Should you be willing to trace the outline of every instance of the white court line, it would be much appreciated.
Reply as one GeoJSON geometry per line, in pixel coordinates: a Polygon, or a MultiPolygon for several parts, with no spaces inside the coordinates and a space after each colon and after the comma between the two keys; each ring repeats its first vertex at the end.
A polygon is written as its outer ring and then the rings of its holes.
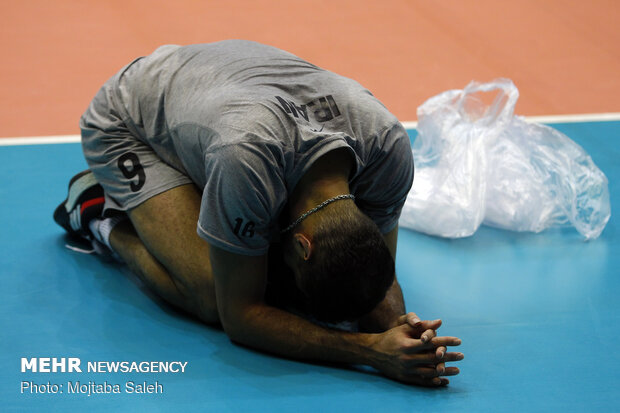
{"type": "MultiPolygon", "coordinates": [[[[598,114],[557,115],[551,116],[533,116],[525,117],[526,121],[540,123],[549,123],[547,124],[562,123],[593,122],[610,121],[620,121],[620,113],[602,113],[598,114]]],[[[16,137],[0,138],[0,146],[28,145],[51,144],[76,143],[80,143],[80,135],[60,135],[56,136],[22,137],[16,137]]],[[[417,128],[417,121],[405,121],[401,124],[407,129],[413,129],[417,128]]]]}
{"type": "MultiPolygon", "coordinates": [[[[561,123],[597,122],[606,121],[620,121],[620,113],[600,113],[598,114],[586,114],[564,115],[536,116],[527,116],[523,118],[529,122],[552,124],[561,123]]],[[[401,122],[405,129],[413,129],[417,128],[418,121],[404,121],[406,122],[401,122]]]]}
{"type": "Polygon", "coordinates": [[[530,116],[524,117],[527,121],[539,123],[567,123],[590,122],[613,121],[620,121],[620,113],[601,113],[597,114],[584,114],[572,115],[530,116]]]}
{"type": "Polygon", "coordinates": [[[405,129],[416,129],[417,127],[418,122],[416,121],[403,121],[405,122],[401,122],[401,123],[405,129]]]}
{"type": "Polygon", "coordinates": [[[20,137],[4,138],[0,138],[0,146],[27,145],[49,144],[70,143],[80,143],[80,135],[63,135],[61,136],[50,136],[28,137],[20,137]]]}

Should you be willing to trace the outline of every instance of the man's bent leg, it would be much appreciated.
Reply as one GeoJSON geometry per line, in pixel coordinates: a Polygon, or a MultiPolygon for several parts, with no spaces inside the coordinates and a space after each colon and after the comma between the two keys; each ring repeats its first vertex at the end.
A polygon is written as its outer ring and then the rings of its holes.
{"type": "Polygon", "coordinates": [[[214,285],[209,257],[209,244],[197,235],[196,229],[200,207],[201,196],[194,184],[179,186],[153,197],[128,212],[133,227],[127,223],[116,226],[109,237],[112,247],[139,277],[160,296],[175,305],[197,316],[207,323],[219,322],[214,285]]]}
{"type": "Polygon", "coordinates": [[[146,286],[162,298],[175,306],[180,308],[190,313],[195,313],[194,309],[190,307],[188,303],[181,294],[174,283],[167,270],[146,248],[144,244],[137,234],[131,222],[127,220],[117,225],[113,230],[110,236],[110,242],[114,250],[122,259],[136,276],[141,279],[146,286]]]}

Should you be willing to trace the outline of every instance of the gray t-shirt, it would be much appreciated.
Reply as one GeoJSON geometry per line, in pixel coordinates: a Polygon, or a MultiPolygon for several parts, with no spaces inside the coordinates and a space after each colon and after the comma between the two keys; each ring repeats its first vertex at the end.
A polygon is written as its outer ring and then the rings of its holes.
{"type": "Polygon", "coordinates": [[[264,255],[279,231],[278,219],[287,201],[288,195],[315,160],[334,149],[346,147],[355,158],[356,167],[349,184],[359,208],[375,222],[384,234],[394,228],[413,179],[413,163],[409,139],[402,125],[372,94],[356,82],[317,67],[287,52],[250,41],[231,40],[208,44],[185,46],[164,45],[150,55],[132,62],[117,77],[115,88],[123,120],[138,139],[148,144],[166,163],[187,174],[203,191],[198,234],[212,244],[231,252],[248,255],[264,255]]]}

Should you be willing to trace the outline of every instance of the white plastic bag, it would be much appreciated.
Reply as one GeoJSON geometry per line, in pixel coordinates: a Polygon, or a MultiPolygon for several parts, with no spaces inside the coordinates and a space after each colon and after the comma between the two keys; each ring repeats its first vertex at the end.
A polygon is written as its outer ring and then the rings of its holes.
{"type": "Polygon", "coordinates": [[[416,168],[414,183],[403,209],[400,225],[432,235],[454,238],[471,236],[481,224],[518,231],[531,231],[538,232],[555,225],[571,224],[587,239],[597,238],[610,218],[610,209],[607,179],[581,147],[556,130],[546,126],[526,122],[523,118],[514,116],[513,112],[519,92],[509,79],[498,79],[486,84],[472,82],[463,90],[451,90],[431,98],[418,108],[418,136],[413,146],[413,154],[416,168]],[[483,99],[494,92],[495,97],[491,104],[485,104],[483,99]]]}

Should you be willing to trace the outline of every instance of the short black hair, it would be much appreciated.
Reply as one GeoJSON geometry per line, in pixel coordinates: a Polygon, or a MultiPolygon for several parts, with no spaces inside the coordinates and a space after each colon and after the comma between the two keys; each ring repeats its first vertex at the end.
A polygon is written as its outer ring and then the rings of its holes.
{"type": "Polygon", "coordinates": [[[318,320],[328,322],[352,321],[372,311],[384,298],[387,291],[394,281],[394,261],[381,233],[375,223],[358,209],[348,203],[332,204],[329,209],[321,212],[321,218],[312,239],[314,245],[312,255],[299,269],[298,288],[305,294],[307,311],[318,320]]]}

